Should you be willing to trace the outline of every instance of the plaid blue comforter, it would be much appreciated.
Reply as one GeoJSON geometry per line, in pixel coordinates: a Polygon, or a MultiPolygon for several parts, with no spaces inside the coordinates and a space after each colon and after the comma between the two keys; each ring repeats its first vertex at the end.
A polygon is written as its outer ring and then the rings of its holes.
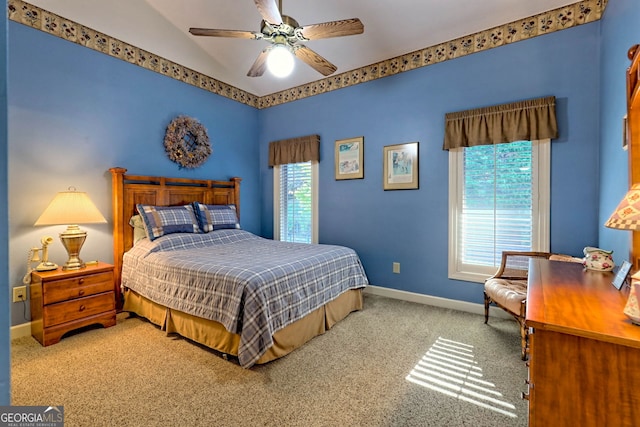
{"type": "Polygon", "coordinates": [[[122,285],[159,304],[196,316],[220,322],[229,332],[240,334],[239,361],[242,367],[251,367],[273,343],[272,336],[275,332],[306,315],[350,289],[363,288],[369,283],[355,250],[340,246],[292,243],[268,240],[243,230],[230,229],[201,234],[184,233],[167,235],[152,241],[145,239],[139,242],[123,256],[122,285]]]}

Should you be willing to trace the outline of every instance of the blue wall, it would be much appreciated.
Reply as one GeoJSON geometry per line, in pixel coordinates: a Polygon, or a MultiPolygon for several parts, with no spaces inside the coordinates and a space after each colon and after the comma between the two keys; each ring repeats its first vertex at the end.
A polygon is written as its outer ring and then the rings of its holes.
{"type": "MultiPolygon", "coordinates": [[[[12,286],[19,285],[26,270],[25,264],[28,248],[39,244],[42,234],[57,236],[65,227],[33,227],[34,223],[56,193],[72,186],[87,192],[107,219],[111,219],[111,179],[108,169],[114,166],[126,167],[133,174],[225,179],[235,176],[243,178],[241,195],[242,227],[259,234],[261,228],[258,154],[258,110],[25,26],[9,21],[10,44],[9,57],[9,169],[10,261],[9,276],[12,286]],[[166,125],[179,114],[195,117],[207,128],[214,152],[202,167],[194,169],[181,169],[166,157],[163,142],[166,125]]],[[[100,259],[109,262],[113,261],[111,224],[82,226],[90,232],[81,254],[84,260],[100,259]]],[[[66,260],[66,253],[56,237],[49,258],[60,263],[66,260]]],[[[13,325],[29,320],[29,313],[25,318],[21,304],[16,302],[13,306],[13,325]]]]}
{"type": "Polygon", "coordinates": [[[599,206],[600,243],[601,247],[614,250],[614,259],[618,264],[623,260],[630,260],[630,252],[632,235],[630,231],[607,229],[603,225],[620,201],[629,187],[628,152],[621,149],[622,129],[622,118],[626,113],[626,88],[625,73],[630,64],[627,54],[628,49],[635,44],[640,43],[640,3],[636,0],[618,0],[609,2],[600,25],[602,53],[601,60],[601,80],[600,84],[601,96],[600,113],[601,117],[600,150],[601,163],[600,184],[601,188],[599,206]]]}
{"type": "Polygon", "coordinates": [[[272,170],[267,167],[268,142],[275,140],[317,133],[321,136],[319,235],[321,243],[343,244],[354,248],[360,255],[372,285],[477,303],[482,301],[482,284],[449,280],[447,276],[448,202],[448,153],[442,150],[445,113],[551,95],[556,95],[560,137],[552,142],[551,251],[581,256],[583,246],[598,244],[599,128],[599,24],[597,22],[415,70],[394,76],[267,109],[260,114],[260,161],[263,196],[262,213],[263,235],[272,236],[272,170]],[[420,185],[419,190],[382,191],[382,146],[419,141],[420,185]],[[334,140],[364,135],[365,176],[364,180],[334,181],[334,140]],[[401,263],[401,274],[392,274],[393,261],[401,263]]]}
{"type": "MultiPolygon", "coordinates": [[[[72,185],[88,192],[107,218],[111,218],[108,167],[125,166],[134,173],[211,178],[243,176],[242,227],[267,236],[272,236],[272,171],[266,166],[268,141],[315,133],[322,135],[320,178],[320,241],[344,244],[356,248],[374,285],[480,303],[481,287],[477,284],[447,280],[447,154],[441,150],[444,113],[547,95],[557,96],[560,133],[552,148],[552,250],[579,255],[583,246],[595,244],[616,250],[616,260],[625,259],[629,249],[629,233],[601,227],[627,188],[627,154],[620,149],[621,119],[625,112],[624,72],[628,65],[626,50],[640,40],[640,3],[635,0],[618,0],[609,3],[601,21],[338,91],[259,111],[6,20],[6,1],[0,27],[0,168],[9,186],[0,186],[0,200],[7,201],[0,210],[0,269],[11,286],[19,285],[28,248],[37,243],[42,234],[58,234],[57,227],[36,229],[31,225],[55,193],[72,185]],[[215,150],[210,160],[198,170],[180,170],[164,156],[162,141],[166,124],[178,113],[197,117],[208,129],[215,150]],[[382,192],[382,146],[413,141],[420,141],[420,190],[382,192]],[[337,181],[333,174],[333,140],[355,136],[365,136],[365,180],[337,181]],[[402,262],[402,274],[391,275],[391,262],[402,262]],[[7,157],[7,80],[9,89],[9,140],[7,157]],[[7,29],[10,47],[7,62],[7,29]]],[[[0,293],[0,406],[9,404],[9,292],[0,293]]],[[[86,259],[112,260],[110,225],[85,227],[91,231],[83,252],[86,259]]],[[[13,324],[24,323],[20,304],[12,304],[13,324]]],[[[62,248],[52,248],[52,259],[65,260],[62,248]]]]}
{"type": "MultiPolygon", "coordinates": [[[[8,284],[8,219],[7,148],[8,144],[7,119],[7,52],[8,44],[6,11],[7,13],[7,3],[3,1],[3,7],[0,13],[0,177],[0,202],[0,249],[0,281],[8,284]]],[[[10,331],[9,327],[10,317],[10,307],[9,288],[0,293],[0,406],[10,405],[10,331]]]]}
{"type": "MultiPolygon", "coordinates": [[[[118,165],[140,174],[202,177],[243,176],[242,227],[271,238],[272,234],[272,171],[267,166],[267,145],[272,140],[317,133],[322,137],[320,176],[320,242],[349,245],[358,251],[373,285],[471,302],[482,302],[480,284],[447,279],[448,154],[442,150],[444,113],[550,95],[556,95],[560,137],[553,141],[552,162],[551,250],[580,256],[585,245],[599,245],[599,231],[608,197],[599,198],[600,187],[609,185],[600,173],[600,155],[613,176],[625,174],[615,163],[609,167],[599,140],[615,133],[614,145],[619,146],[618,118],[610,119],[600,107],[600,88],[607,94],[605,74],[619,72],[600,65],[601,45],[604,57],[615,49],[626,49],[630,42],[620,48],[616,34],[618,9],[639,8],[629,0],[608,6],[604,21],[593,23],[260,111],[10,21],[9,80],[9,182],[10,248],[9,281],[12,286],[20,284],[27,250],[44,234],[58,234],[58,227],[34,228],[32,224],[56,192],[72,185],[88,192],[105,215],[110,220],[110,183],[107,168],[118,165]],[[197,117],[208,129],[215,151],[205,166],[194,170],[181,170],[167,159],[161,146],[166,124],[179,113],[197,117]],[[386,145],[416,141],[420,142],[420,190],[382,191],[382,148],[386,145]],[[365,180],[334,181],[333,141],[354,136],[365,136],[365,180]],[[391,274],[391,262],[401,262],[402,274],[391,274]]],[[[112,260],[110,225],[86,226],[90,234],[82,254],[88,259],[112,260]]],[[[13,304],[13,324],[25,322],[20,306],[13,304]]],[[[66,256],[59,244],[52,248],[52,259],[63,260],[66,256]]],[[[605,95],[603,102],[615,102],[605,95]]]]}

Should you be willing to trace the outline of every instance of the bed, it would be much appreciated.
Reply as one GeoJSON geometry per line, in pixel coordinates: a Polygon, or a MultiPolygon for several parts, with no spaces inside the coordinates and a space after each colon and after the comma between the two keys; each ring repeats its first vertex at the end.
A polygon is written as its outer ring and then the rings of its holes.
{"type": "Polygon", "coordinates": [[[352,312],[363,309],[362,293],[368,282],[358,256],[352,249],[333,245],[305,245],[264,239],[240,228],[240,177],[224,181],[130,175],[125,168],[111,168],[116,299],[120,309],[147,319],[168,333],[175,333],[227,355],[237,357],[239,364],[246,368],[271,361],[288,354],[314,337],[325,332],[352,312]],[[196,217],[197,225],[163,226],[153,222],[164,215],[196,217]],[[146,228],[146,238],[140,239],[140,227],[131,226],[133,217],[146,228]]]}

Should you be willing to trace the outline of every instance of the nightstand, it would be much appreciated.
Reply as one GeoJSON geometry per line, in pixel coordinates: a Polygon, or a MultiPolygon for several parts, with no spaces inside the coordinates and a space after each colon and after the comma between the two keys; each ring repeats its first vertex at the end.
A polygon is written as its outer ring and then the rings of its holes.
{"type": "Polygon", "coordinates": [[[31,318],[31,326],[32,336],[45,346],[57,343],[65,333],[86,326],[94,324],[101,324],[106,328],[116,324],[116,314],[114,284],[114,266],[100,262],[77,270],[57,270],[42,272],[33,271],[31,275],[30,296],[31,318]]]}

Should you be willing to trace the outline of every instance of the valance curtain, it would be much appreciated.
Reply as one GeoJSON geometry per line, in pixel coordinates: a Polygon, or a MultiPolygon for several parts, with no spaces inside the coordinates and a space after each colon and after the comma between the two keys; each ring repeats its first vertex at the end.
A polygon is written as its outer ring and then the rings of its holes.
{"type": "Polygon", "coordinates": [[[443,149],[448,150],[454,148],[496,144],[527,140],[526,141],[557,138],[558,133],[555,109],[555,96],[542,98],[458,112],[445,114],[445,135],[443,149]]]}
{"type": "Polygon", "coordinates": [[[308,136],[276,141],[269,143],[269,166],[293,163],[298,163],[310,161],[319,161],[319,147],[320,139],[319,135],[310,135],[308,136]]]}

